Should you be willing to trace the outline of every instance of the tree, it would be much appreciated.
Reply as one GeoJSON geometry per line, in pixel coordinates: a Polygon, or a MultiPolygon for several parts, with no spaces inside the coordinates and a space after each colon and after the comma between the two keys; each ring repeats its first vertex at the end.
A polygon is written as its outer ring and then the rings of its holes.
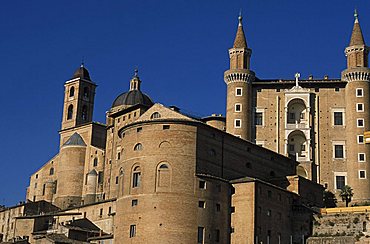
{"type": "Polygon", "coordinates": [[[350,186],[346,185],[344,186],[343,186],[341,190],[340,195],[342,198],[342,202],[343,200],[346,204],[346,207],[348,207],[349,201],[350,203],[353,196],[354,195],[353,190],[350,186]]]}
{"type": "Polygon", "coordinates": [[[325,206],[327,208],[332,208],[336,207],[337,200],[335,196],[336,195],[331,192],[326,190],[325,190],[323,194],[324,207],[325,206]]]}

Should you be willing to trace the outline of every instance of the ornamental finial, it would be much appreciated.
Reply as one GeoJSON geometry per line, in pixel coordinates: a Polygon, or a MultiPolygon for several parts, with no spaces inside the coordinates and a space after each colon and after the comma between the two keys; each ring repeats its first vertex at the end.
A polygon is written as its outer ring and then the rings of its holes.
{"type": "Polygon", "coordinates": [[[359,17],[357,9],[355,9],[354,12],[355,22],[358,22],[358,17],[359,17]]]}
{"type": "Polygon", "coordinates": [[[242,14],[242,10],[241,8],[239,14],[238,18],[239,22],[239,26],[242,26],[242,18],[243,20],[242,14]]]}
{"type": "Polygon", "coordinates": [[[295,80],[296,78],[295,82],[297,87],[300,85],[298,84],[300,76],[301,76],[300,73],[297,72],[295,75],[295,80]]]}

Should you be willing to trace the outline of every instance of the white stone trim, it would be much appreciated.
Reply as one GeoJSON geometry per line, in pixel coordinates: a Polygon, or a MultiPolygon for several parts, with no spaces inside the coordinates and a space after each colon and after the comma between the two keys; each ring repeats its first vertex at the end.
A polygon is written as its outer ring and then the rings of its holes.
{"type": "Polygon", "coordinates": [[[336,188],[337,187],[337,183],[336,178],[338,176],[343,176],[345,177],[345,181],[344,185],[347,185],[347,172],[334,172],[334,189],[337,190],[341,190],[336,188]]]}
{"type": "Polygon", "coordinates": [[[366,153],[358,153],[358,162],[366,162],[366,153]],[[363,155],[363,160],[360,159],[360,155],[363,155]]]}
{"type": "Polygon", "coordinates": [[[235,90],[235,96],[239,96],[243,96],[243,88],[241,87],[236,87],[235,90]],[[238,89],[240,89],[241,93],[240,91],[240,95],[238,95],[238,91],[237,93],[238,89]]]}
{"type": "Polygon", "coordinates": [[[358,170],[358,178],[361,179],[366,179],[367,177],[366,170],[358,170]],[[364,172],[365,175],[363,176],[365,177],[361,177],[360,175],[360,172],[364,172]]]}
{"type": "Polygon", "coordinates": [[[332,155],[333,159],[342,160],[346,158],[346,148],[345,141],[332,141],[332,148],[333,152],[332,155]],[[343,158],[336,158],[335,155],[335,146],[338,145],[342,145],[343,147],[343,158]]]}
{"type": "Polygon", "coordinates": [[[362,128],[365,127],[365,120],[362,118],[358,118],[357,120],[357,124],[356,124],[358,128],[362,128]],[[363,120],[361,121],[363,121],[361,126],[360,124],[359,126],[359,121],[363,120]]]}
{"type": "Polygon", "coordinates": [[[357,144],[364,144],[365,142],[365,140],[364,135],[357,135],[357,144]],[[362,137],[362,142],[360,142],[360,137],[362,137]]]}
{"type": "Polygon", "coordinates": [[[364,103],[356,103],[356,112],[364,112],[364,103]],[[359,108],[360,105],[361,108],[359,108]]]}
{"type": "Polygon", "coordinates": [[[356,88],[356,97],[363,97],[364,93],[363,95],[363,88],[356,88]],[[358,91],[361,91],[361,95],[358,95],[358,91]]]}

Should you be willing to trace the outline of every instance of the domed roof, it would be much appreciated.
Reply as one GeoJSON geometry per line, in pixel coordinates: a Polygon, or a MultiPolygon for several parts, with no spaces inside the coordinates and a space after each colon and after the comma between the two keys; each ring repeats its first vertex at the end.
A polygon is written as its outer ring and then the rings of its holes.
{"type": "Polygon", "coordinates": [[[154,104],[150,97],[143,93],[139,90],[130,90],[130,91],[120,94],[114,101],[112,105],[112,107],[114,107],[122,105],[133,105],[140,104],[144,105],[151,106],[154,104]]]}
{"type": "Polygon", "coordinates": [[[150,97],[142,92],[141,92],[140,88],[141,84],[141,81],[138,75],[138,71],[139,70],[135,69],[135,73],[133,78],[131,79],[130,84],[130,90],[119,95],[114,101],[112,105],[112,108],[117,106],[126,105],[133,105],[140,104],[148,106],[152,106],[154,104],[150,97]]]}
{"type": "Polygon", "coordinates": [[[91,81],[90,76],[88,71],[84,66],[84,64],[80,64],[82,65],[77,69],[73,75],[72,79],[78,78],[80,78],[91,81]]]}

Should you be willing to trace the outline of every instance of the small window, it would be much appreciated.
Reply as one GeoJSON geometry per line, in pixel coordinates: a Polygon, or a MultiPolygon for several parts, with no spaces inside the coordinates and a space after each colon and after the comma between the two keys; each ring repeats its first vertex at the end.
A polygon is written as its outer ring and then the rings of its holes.
{"type": "Polygon", "coordinates": [[[132,207],[139,205],[138,204],[138,199],[133,199],[132,202],[132,207]]]}
{"type": "Polygon", "coordinates": [[[342,189],[345,185],[345,176],[336,176],[336,189],[342,189]]]}
{"type": "Polygon", "coordinates": [[[115,184],[118,184],[119,180],[119,177],[117,175],[115,179],[115,184]]]}
{"type": "Polygon", "coordinates": [[[242,88],[236,88],[236,93],[235,91],[236,96],[242,96],[242,88]]]}
{"type": "Polygon", "coordinates": [[[87,107],[85,104],[82,109],[82,112],[81,116],[83,121],[86,121],[87,119],[88,114],[87,113],[87,107]]]}
{"type": "Polygon", "coordinates": [[[136,225],[130,225],[130,233],[129,237],[132,238],[136,236],[136,225]]]}
{"type": "Polygon", "coordinates": [[[161,118],[161,117],[160,113],[156,112],[155,112],[151,115],[151,119],[154,119],[161,118]]]}
{"type": "Polygon", "coordinates": [[[266,213],[266,215],[270,217],[272,214],[272,212],[269,208],[266,213]]]}
{"type": "Polygon", "coordinates": [[[43,184],[42,195],[45,195],[46,185],[47,184],[43,184]]]}
{"type": "Polygon", "coordinates": [[[138,127],[140,128],[137,128],[137,131],[138,133],[142,131],[142,127],[138,127]]]}
{"type": "Polygon", "coordinates": [[[237,128],[241,128],[241,119],[235,119],[234,123],[234,127],[237,128]]]}
{"type": "Polygon", "coordinates": [[[112,211],[112,207],[109,207],[108,210],[108,215],[110,215],[112,211]]]}
{"type": "Polygon", "coordinates": [[[339,159],[345,158],[344,157],[344,152],[343,145],[334,145],[334,150],[335,150],[334,154],[334,158],[339,159]]]}
{"type": "Polygon", "coordinates": [[[93,167],[96,167],[98,164],[98,158],[94,158],[93,163],[93,167]]]}
{"type": "Polygon", "coordinates": [[[366,160],[366,158],[365,153],[358,153],[358,162],[365,162],[366,160]]]}
{"type": "Polygon", "coordinates": [[[206,189],[206,181],[200,180],[199,183],[199,188],[202,189],[206,189]]]}
{"type": "Polygon", "coordinates": [[[362,135],[357,135],[357,143],[360,144],[364,144],[364,136],[362,135]]]}
{"type": "Polygon", "coordinates": [[[36,173],[35,178],[38,179],[38,174],[37,175],[36,173]]]}
{"type": "Polygon", "coordinates": [[[197,244],[204,244],[204,238],[205,234],[204,231],[204,227],[198,227],[198,239],[197,244]]]}
{"type": "Polygon", "coordinates": [[[208,152],[209,155],[212,156],[216,156],[216,151],[214,149],[210,149],[208,152]]]}
{"type": "Polygon", "coordinates": [[[217,229],[215,231],[215,242],[218,243],[220,242],[220,231],[221,230],[217,229]]]}
{"type": "Polygon", "coordinates": [[[242,105],[240,104],[235,104],[235,112],[241,112],[242,105]]]}
{"type": "Polygon", "coordinates": [[[319,88],[315,88],[315,92],[319,92],[319,88]]]}
{"type": "Polygon", "coordinates": [[[336,87],[335,90],[335,92],[339,92],[340,90],[340,88],[336,87]]]}
{"type": "Polygon", "coordinates": [[[360,118],[362,119],[357,119],[357,127],[364,127],[364,119],[360,118]]]}
{"type": "Polygon", "coordinates": [[[144,148],[143,147],[141,143],[139,143],[135,145],[134,150],[135,151],[140,151],[144,148]]]}
{"type": "Polygon", "coordinates": [[[364,170],[359,170],[359,178],[362,179],[366,179],[366,171],[364,170]]]}
{"type": "Polygon", "coordinates": [[[34,186],[35,189],[37,189],[37,183],[35,183],[34,186]]]}
{"type": "Polygon", "coordinates": [[[75,88],[72,86],[70,89],[69,93],[69,97],[74,97],[75,88]]]}
{"type": "Polygon", "coordinates": [[[104,181],[103,177],[103,173],[104,172],[100,171],[98,173],[98,184],[103,184],[103,179],[104,181]]]}
{"type": "Polygon", "coordinates": [[[54,167],[50,168],[49,173],[49,175],[54,175],[54,168],[52,168],[54,167]]]}
{"type": "Polygon", "coordinates": [[[100,211],[100,216],[104,215],[103,214],[103,208],[101,208],[100,211]]]}
{"type": "Polygon", "coordinates": [[[72,104],[68,106],[67,115],[67,120],[68,120],[72,119],[73,115],[73,105],[72,104]]]}
{"type": "Polygon", "coordinates": [[[121,153],[119,151],[117,154],[117,160],[120,160],[121,156],[121,153]]]}
{"type": "Polygon", "coordinates": [[[84,87],[83,93],[83,97],[86,99],[90,98],[89,97],[89,88],[88,87],[84,87]]]}
{"type": "Polygon", "coordinates": [[[334,125],[343,125],[343,113],[341,112],[334,112],[334,125]]]}
{"type": "Polygon", "coordinates": [[[218,203],[216,203],[216,212],[220,212],[221,210],[221,205],[218,203]]]}
{"type": "Polygon", "coordinates": [[[263,125],[263,113],[261,112],[256,112],[255,115],[255,125],[263,125]]]}
{"type": "Polygon", "coordinates": [[[163,125],[163,130],[166,130],[170,129],[170,125],[163,125]]]}
{"type": "Polygon", "coordinates": [[[273,198],[272,197],[272,192],[270,190],[266,193],[269,193],[267,194],[269,199],[273,198]]]}
{"type": "Polygon", "coordinates": [[[356,91],[356,97],[363,97],[363,89],[361,88],[357,88],[356,91]]]}
{"type": "Polygon", "coordinates": [[[201,208],[205,208],[205,201],[199,201],[198,203],[198,207],[201,208]]]}
{"type": "Polygon", "coordinates": [[[359,112],[364,112],[364,104],[362,103],[357,103],[356,106],[356,111],[359,112]]]}

